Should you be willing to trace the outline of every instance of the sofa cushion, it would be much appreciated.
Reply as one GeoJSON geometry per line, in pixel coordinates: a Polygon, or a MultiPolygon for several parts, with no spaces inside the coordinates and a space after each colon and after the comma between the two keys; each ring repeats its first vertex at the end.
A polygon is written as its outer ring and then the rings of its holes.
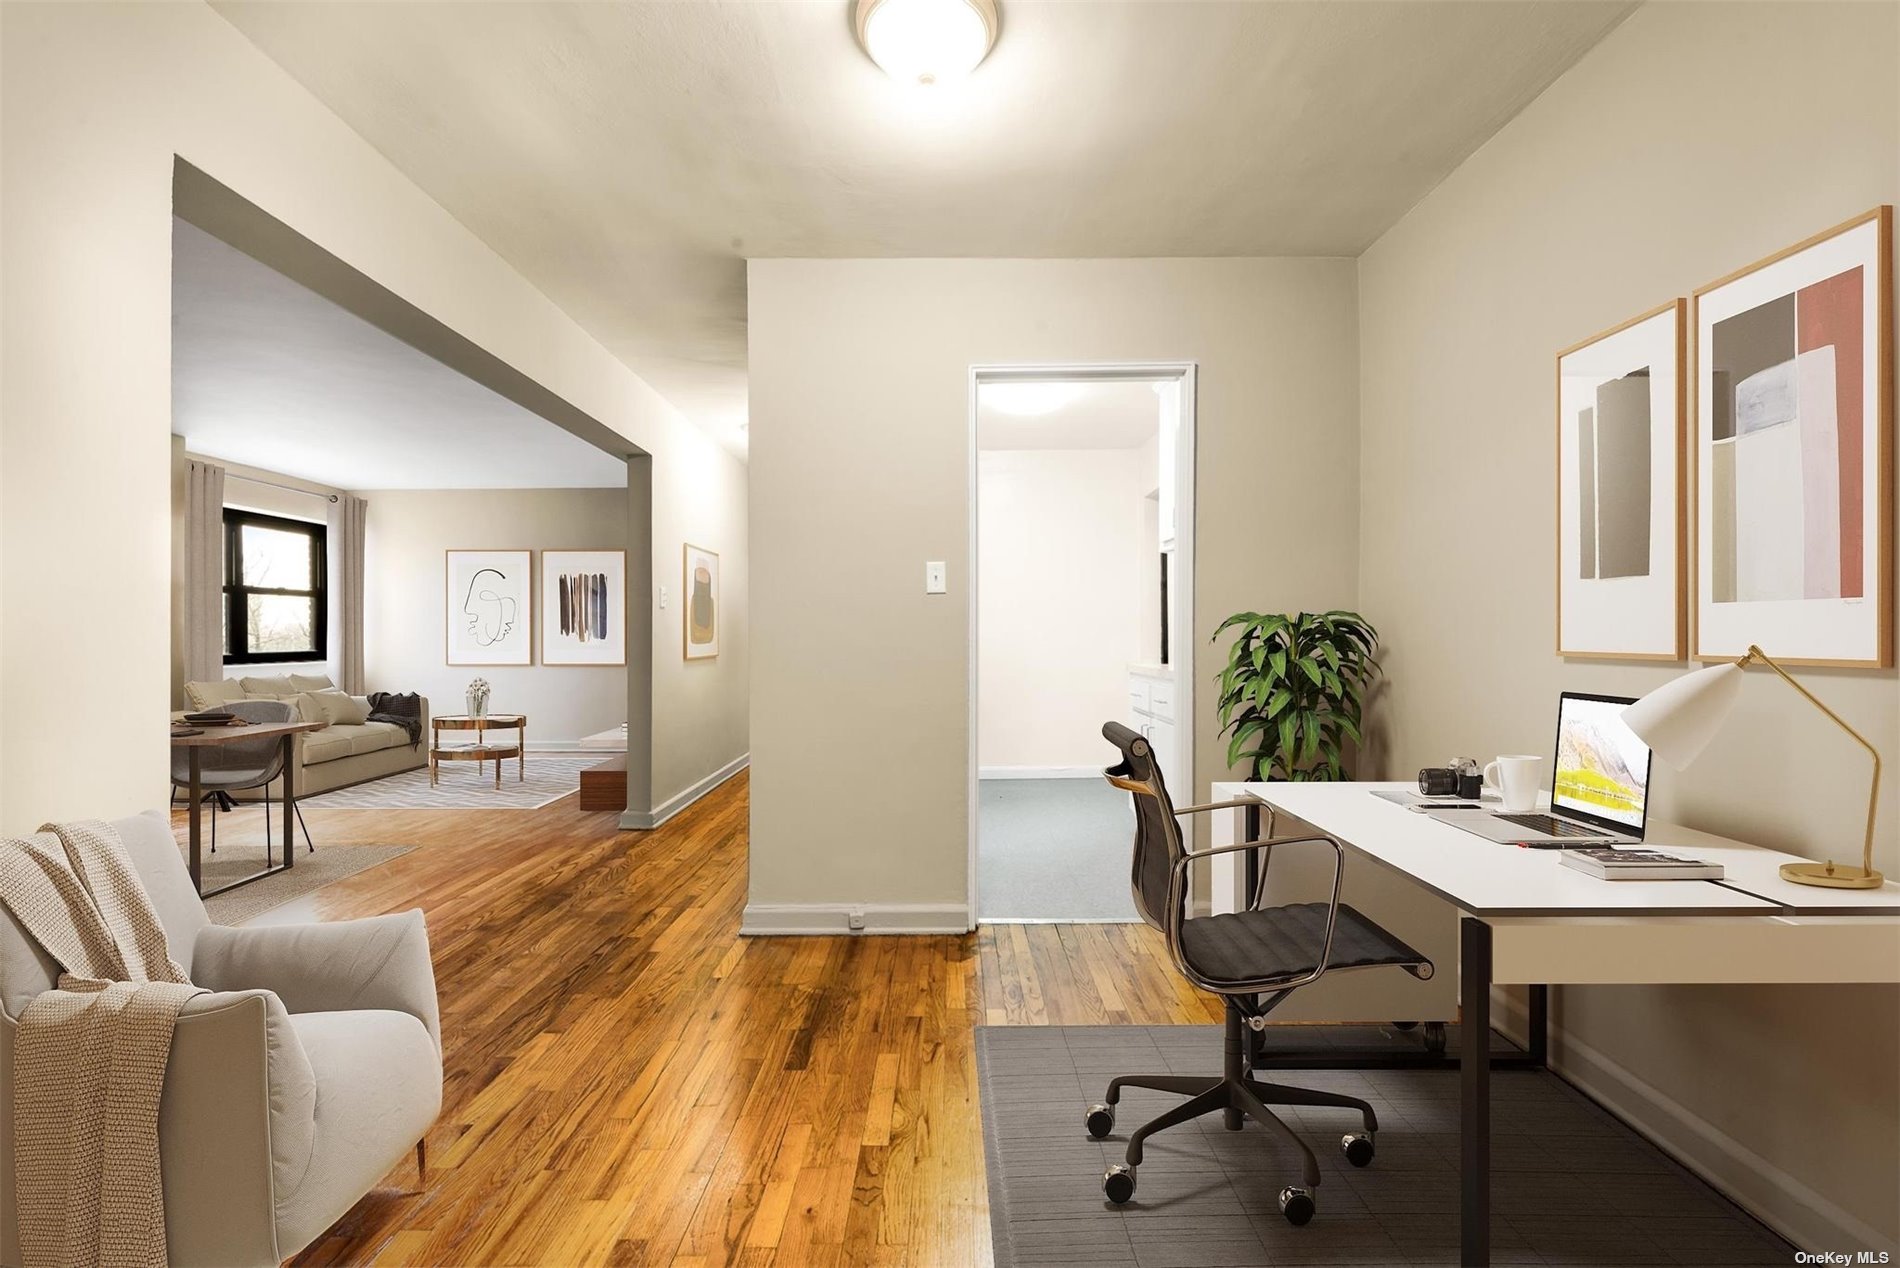
{"type": "Polygon", "coordinates": [[[296,693],[298,689],[293,686],[288,676],[271,676],[267,677],[243,677],[239,679],[245,692],[252,695],[276,698],[296,693]]]}
{"type": "Polygon", "coordinates": [[[244,698],[247,694],[240,681],[231,679],[213,681],[189,682],[184,684],[185,697],[192,709],[200,710],[212,709],[244,698]]]}
{"type": "Polygon", "coordinates": [[[269,699],[290,705],[294,713],[293,720],[326,727],[330,724],[327,714],[311,693],[295,693],[282,696],[252,695],[248,699],[269,699]]]}
{"type": "Polygon", "coordinates": [[[328,675],[309,675],[293,673],[287,676],[294,690],[300,692],[313,692],[336,689],[334,681],[328,675]]]}
{"type": "Polygon", "coordinates": [[[361,725],[367,722],[369,710],[366,699],[351,696],[335,689],[310,693],[329,722],[334,725],[361,725]]]}
{"type": "Polygon", "coordinates": [[[349,756],[351,752],[350,737],[345,733],[351,728],[331,726],[322,731],[306,734],[302,748],[302,764],[307,767],[349,756]]]}

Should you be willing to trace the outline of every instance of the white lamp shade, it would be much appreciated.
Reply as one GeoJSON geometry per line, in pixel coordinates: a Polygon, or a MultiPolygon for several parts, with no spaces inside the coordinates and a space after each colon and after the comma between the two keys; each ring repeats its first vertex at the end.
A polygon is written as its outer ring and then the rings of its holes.
{"type": "Polygon", "coordinates": [[[1633,733],[1674,768],[1685,768],[1698,757],[1719,730],[1738,698],[1744,672],[1738,664],[1726,661],[1679,677],[1651,692],[1623,710],[1622,717],[1633,733]]]}

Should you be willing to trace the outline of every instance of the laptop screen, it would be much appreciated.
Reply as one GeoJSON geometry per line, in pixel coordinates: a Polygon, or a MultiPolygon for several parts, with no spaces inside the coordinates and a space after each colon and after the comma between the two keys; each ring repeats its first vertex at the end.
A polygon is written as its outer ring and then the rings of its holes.
{"type": "Polygon", "coordinates": [[[1622,710],[1633,701],[1628,698],[1564,692],[1560,701],[1552,797],[1552,808],[1599,824],[1642,836],[1651,753],[1622,720],[1622,710]]]}

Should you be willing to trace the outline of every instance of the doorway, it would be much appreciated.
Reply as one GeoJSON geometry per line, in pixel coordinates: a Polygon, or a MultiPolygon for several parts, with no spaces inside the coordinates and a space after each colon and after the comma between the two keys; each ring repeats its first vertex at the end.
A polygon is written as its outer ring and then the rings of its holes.
{"type": "Polygon", "coordinates": [[[978,922],[1109,922],[1138,920],[1128,881],[1133,819],[1129,797],[1101,778],[1116,756],[1100,732],[1105,721],[1120,721],[1148,739],[1176,796],[1191,787],[1194,367],[1186,363],[975,368],[971,377],[969,902],[978,922]]]}

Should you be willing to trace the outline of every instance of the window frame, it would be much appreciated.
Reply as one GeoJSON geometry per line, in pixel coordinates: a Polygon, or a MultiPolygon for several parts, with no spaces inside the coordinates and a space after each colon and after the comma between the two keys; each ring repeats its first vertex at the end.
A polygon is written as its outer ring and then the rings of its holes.
{"type": "Polygon", "coordinates": [[[224,579],[222,593],[228,650],[223,657],[224,665],[243,665],[320,662],[328,660],[327,524],[279,516],[227,506],[223,510],[224,579]],[[311,546],[311,589],[252,586],[242,585],[242,531],[247,525],[306,535],[311,546]],[[248,597],[253,594],[309,597],[313,604],[313,651],[248,653],[247,623],[248,597]]]}

